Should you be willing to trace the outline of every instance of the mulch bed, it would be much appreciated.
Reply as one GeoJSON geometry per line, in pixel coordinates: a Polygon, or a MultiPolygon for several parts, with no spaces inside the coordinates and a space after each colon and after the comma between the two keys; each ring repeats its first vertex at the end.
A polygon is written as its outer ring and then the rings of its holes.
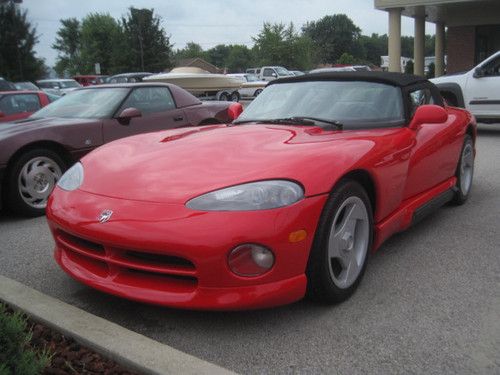
{"type": "Polygon", "coordinates": [[[95,375],[99,374],[110,375],[139,375],[130,371],[113,361],[102,356],[94,351],[79,344],[74,340],[59,333],[41,324],[28,319],[28,326],[32,331],[32,338],[30,345],[35,349],[41,350],[48,349],[53,353],[51,364],[44,370],[43,374],[52,375],[65,375],[69,374],[74,375],[95,375]]]}
{"type": "Polygon", "coordinates": [[[33,335],[31,342],[34,348],[40,349],[47,348],[51,350],[54,354],[50,365],[45,369],[44,374],[56,375],[75,374],[82,374],[127,375],[133,375],[137,374],[127,370],[113,361],[105,358],[99,354],[79,344],[72,339],[52,330],[44,325],[37,323],[33,323],[32,327],[33,335]]]}

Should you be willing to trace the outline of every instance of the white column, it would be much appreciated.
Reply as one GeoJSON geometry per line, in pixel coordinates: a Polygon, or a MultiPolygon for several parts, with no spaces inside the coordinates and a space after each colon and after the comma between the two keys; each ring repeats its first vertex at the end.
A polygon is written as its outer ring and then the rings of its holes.
{"type": "Polygon", "coordinates": [[[425,45],[425,14],[423,15],[415,16],[414,21],[414,74],[422,76],[424,75],[425,45]]]}
{"type": "Polygon", "coordinates": [[[401,8],[395,8],[393,9],[389,9],[389,38],[388,42],[389,64],[389,71],[394,72],[401,72],[401,8]]]}
{"type": "Polygon", "coordinates": [[[444,55],[445,33],[445,27],[443,23],[436,23],[435,44],[435,77],[443,76],[444,72],[444,55]]]}

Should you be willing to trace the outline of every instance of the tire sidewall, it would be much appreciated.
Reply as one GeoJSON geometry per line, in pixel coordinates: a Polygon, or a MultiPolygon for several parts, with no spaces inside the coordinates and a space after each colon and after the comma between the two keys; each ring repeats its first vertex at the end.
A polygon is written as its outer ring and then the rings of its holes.
{"type": "Polygon", "coordinates": [[[312,299],[318,302],[325,303],[336,303],[341,302],[347,299],[353,294],[360,282],[364,274],[370,253],[373,239],[373,214],[370,200],[365,190],[358,182],[348,179],[344,179],[339,182],[333,190],[328,200],[323,209],[316,232],[315,237],[309,258],[306,273],[308,278],[307,295],[312,299]],[[363,266],[355,282],[347,288],[343,289],[338,287],[331,278],[329,267],[328,244],[331,227],[337,211],[345,200],[352,196],[356,196],[362,200],[367,210],[370,230],[369,235],[368,247],[363,266]]]}
{"type": "Polygon", "coordinates": [[[19,175],[27,162],[36,157],[46,157],[54,161],[58,165],[61,170],[61,174],[65,172],[67,168],[67,164],[55,151],[48,149],[34,149],[26,152],[19,156],[11,165],[6,175],[6,187],[4,197],[5,206],[12,212],[20,215],[33,217],[40,216],[45,214],[45,208],[35,208],[28,205],[23,199],[20,194],[18,184],[19,175]]]}
{"type": "Polygon", "coordinates": [[[457,179],[456,186],[455,196],[453,202],[458,205],[464,204],[470,196],[473,184],[474,170],[474,164],[473,162],[472,177],[471,184],[467,193],[466,194],[462,191],[461,184],[461,167],[463,156],[463,152],[467,144],[470,143],[473,149],[474,147],[474,143],[471,136],[469,134],[465,134],[464,141],[460,153],[460,155],[455,175],[457,179]]]}

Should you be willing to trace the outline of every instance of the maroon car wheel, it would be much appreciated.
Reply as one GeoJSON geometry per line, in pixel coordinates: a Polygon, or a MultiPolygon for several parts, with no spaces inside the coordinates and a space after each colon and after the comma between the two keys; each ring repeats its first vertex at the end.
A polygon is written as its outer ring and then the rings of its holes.
{"type": "Polygon", "coordinates": [[[6,205],[13,211],[28,216],[39,216],[44,214],[48,198],[58,180],[67,168],[65,161],[55,152],[47,149],[33,149],[23,154],[17,159],[13,163],[9,169],[7,178],[6,201],[6,205]]]}

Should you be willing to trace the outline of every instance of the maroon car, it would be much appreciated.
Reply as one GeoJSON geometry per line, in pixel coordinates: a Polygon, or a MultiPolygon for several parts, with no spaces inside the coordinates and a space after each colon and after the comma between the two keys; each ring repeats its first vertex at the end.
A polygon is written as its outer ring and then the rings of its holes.
{"type": "Polygon", "coordinates": [[[65,170],[81,157],[98,146],[117,139],[136,134],[186,126],[220,123],[231,121],[228,109],[230,102],[202,102],[184,90],[175,85],[159,83],[141,83],[91,86],[76,90],[36,112],[30,118],[13,123],[7,123],[0,126],[0,188],[3,204],[13,211],[30,216],[36,216],[44,213],[47,199],[57,181],[65,170]]]}

